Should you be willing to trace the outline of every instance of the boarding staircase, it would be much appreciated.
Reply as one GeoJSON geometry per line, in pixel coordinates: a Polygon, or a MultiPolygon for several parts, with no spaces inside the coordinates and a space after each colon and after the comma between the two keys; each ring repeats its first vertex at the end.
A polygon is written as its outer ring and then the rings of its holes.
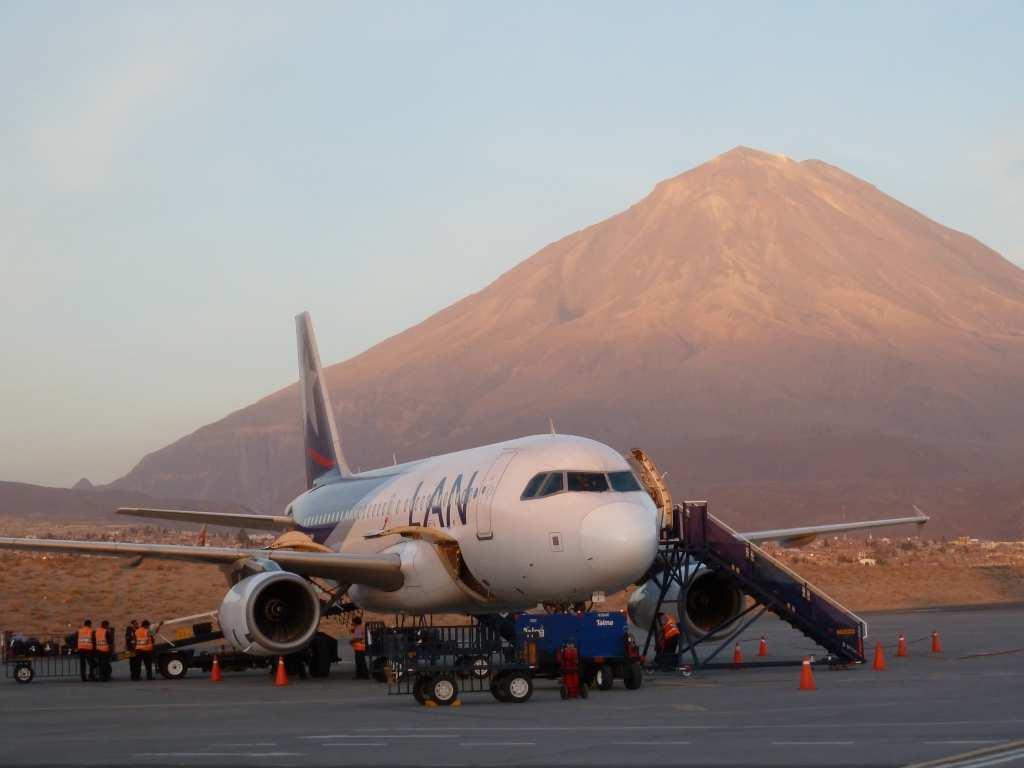
{"type": "MultiPolygon", "coordinates": [[[[834,663],[864,662],[864,640],[867,634],[866,623],[845,607],[709,513],[706,500],[674,505],[672,525],[663,533],[661,559],[666,568],[674,568],[684,592],[693,573],[695,561],[729,580],[755,601],[743,614],[757,607],[772,612],[826,650],[834,663]]],[[[723,648],[761,614],[754,617],[732,632],[719,649],[723,648]]],[[[689,648],[702,641],[687,639],[689,648]]],[[[714,629],[709,635],[718,636],[714,629]]]]}

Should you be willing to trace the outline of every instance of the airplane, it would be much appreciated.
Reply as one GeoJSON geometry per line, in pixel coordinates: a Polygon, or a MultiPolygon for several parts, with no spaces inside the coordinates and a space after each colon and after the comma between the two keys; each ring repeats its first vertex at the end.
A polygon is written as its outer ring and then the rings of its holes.
{"type": "MultiPolygon", "coordinates": [[[[273,531],[280,534],[268,548],[252,548],[0,538],[0,548],[129,557],[134,565],[146,558],[218,564],[230,585],[216,615],[226,638],[240,652],[266,656],[292,653],[309,645],[325,610],[345,595],[360,609],[416,615],[449,611],[479,616],[530,609],[540,604],[575,604],[629,587],[648,574],[657,553],[661,512],[624,457],[613,448],[582,436],[541,434],[356,473],[344,455],[325,384],[311,318],[306,312],[295,317],[307,487],[279,516],[122,507],[117,512],[145,518],[273,531]]],[[[747,533],[749,540],[805,541],[818,534],[927,521],[922,516],[747,533]]]]}

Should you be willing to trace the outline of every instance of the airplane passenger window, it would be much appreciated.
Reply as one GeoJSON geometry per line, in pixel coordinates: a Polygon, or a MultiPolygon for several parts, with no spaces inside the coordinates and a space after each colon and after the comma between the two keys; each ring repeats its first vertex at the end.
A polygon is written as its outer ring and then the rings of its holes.
{"type": "Polygon", "coordinates": [[[567,472],[568,486],[569,492],[603,492],[609,490],[608,481],[604,473],[584,472],[567,472]]]}
{"type": "Polygon", "coordinates": [[[607,474],[613,491],[624,492],[638,491],[642,490],[640,485],[633,473],[628,471],[612,472],[607,474]]]}
{"type": "Polygon", "coordinates": [[[539,489],[547,473],[541,472],[536,475],[529,481],[522,494],[521,499],[526,499],[533,498],[539,489]]]}
{"type": "Polygon", "coordinates": [[[560,472],[552,472],[547,477],[537,497],[543,497],[559,493],[565,490],[564,477],[564,473],[560,472]]]}

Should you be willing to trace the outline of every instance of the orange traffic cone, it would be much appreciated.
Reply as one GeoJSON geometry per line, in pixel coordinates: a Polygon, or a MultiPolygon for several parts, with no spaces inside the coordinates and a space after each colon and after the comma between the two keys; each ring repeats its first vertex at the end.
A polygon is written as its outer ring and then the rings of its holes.
{"type": "Polygon", "coordinates": [[[759,640],[758,657],[766,657],[768,654],[768,648],[766,639],[763,635],[759,640]]]}
{"type": "Polygon", "coordinates": [[[210,676],[210,680],[213,682],[220,682],[222,678],[219,660],[219,657],[215,655],[212,664],[210,676]]]}
{"type": "Polygon", "coordinates": [[[287,675],[283,656],[279,656],[276,672],[275,681],[275,686],[284,686],[288,684],[287,675]]]}
{"type": "Polygon", "coordinates": [[[942,653],[941,640],[938,632],[933,630],[932,637],[932,644],[931,649],[932,653],[942,653]]]}
{"type": "Polygon", "coordinates": [[[904,635],[900,634],[898,638],[898,644],[896,656],[899,657],[907,657],[908,655],[906,640],[904,635]]]}
{"type": "Polygon", "coordinates": [[[742,665],[743,661],[741,647],[738,641],[734,646],[733,665],[736,666],[742,665]]]}
{"type": "Polygon", "coordinates": [[[802,663],[799,686],[799,690],[805,690],[812,691],[816,690],[816,686],[813,675],[812,668],[809,658],[805,657],[802,663]]]}
{"type": "Polygon", "coordinates": [[[882,671],[886,670],[886,664],[884,656],[884,651],[881,642],[876,643],[873,665],[873,669],[877,671],[882,671]]]}

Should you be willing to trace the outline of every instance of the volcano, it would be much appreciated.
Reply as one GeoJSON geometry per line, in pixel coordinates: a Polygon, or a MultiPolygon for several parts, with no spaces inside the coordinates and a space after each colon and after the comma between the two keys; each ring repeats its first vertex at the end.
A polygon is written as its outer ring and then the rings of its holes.
{"type": "MultiPolygon", "coordinates": [[[[623,450],[640,445],[657,460],[677,497],[709,497],[716,512],[744,527],[907,513],[915,502],[935,516],[932,532],[1019,536],[1024,485],[1017,469],[1024,452],[1024,272],[975,239],[940,225],[836,166],[738,147],[667,181],[627,210],[552,243],[484,288],[356,357],[328,368],[326,376],[351,464],[367,468],[390,463],[394,451],[404,460],[547,430],[549,416],[563,432],[587,435],[623,450]]],[[[273,514],[303,488],[297,390],[291,385],[146,457],[115,485],[161,496],[236,501],[273,514]]]]}

